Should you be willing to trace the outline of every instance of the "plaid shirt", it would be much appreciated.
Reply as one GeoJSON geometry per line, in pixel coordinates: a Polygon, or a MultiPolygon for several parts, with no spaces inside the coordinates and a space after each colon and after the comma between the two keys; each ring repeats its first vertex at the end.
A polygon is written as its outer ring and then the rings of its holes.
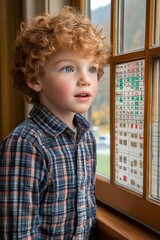
{"type": "Polygon", "coordinates": [[[68,239],[79,240],[94,239],[95,217],[96,212],[95,201],[95,186],[96,150],[95,140],[90,130],[88,122],[79,114],[75,114],[74,118],[78,133],[75,141],[74,132],[58,118],[52,114],[45,108],[37,103],[30,112],[30,117],[15,129],[7,138],[3,140],[0,146],[0,240],[16,240],[20,239],[27,240],[55,240],[68,239]]]}

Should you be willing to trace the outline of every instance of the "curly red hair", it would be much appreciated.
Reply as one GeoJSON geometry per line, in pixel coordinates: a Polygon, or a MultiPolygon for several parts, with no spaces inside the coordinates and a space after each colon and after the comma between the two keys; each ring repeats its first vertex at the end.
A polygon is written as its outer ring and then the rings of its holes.
{"type": "Polygon", "coordinates": [[[16,37],[14,51],[14,66],[12,71],[13,81],[13,86],[17,89],[23,93],[28,103],[35,103],[38,99],[37,93],[32,90],[28,86],[26,82],[29,81],[35,84],[40,75],[44,73],[44,66],[49,59],[57,52],[69,49],[82,51],[85,56],[94,56],[95,62],[99,64],[98,79],[102,77],[104,68],[108,62],[110,54],[110,48],[108,44],[107,45],[107,40],[103,33],[103,30],[96,25],[94,25],[85,17],[81,14],[74,8],[66,6],[56,16],[52,16],[48,14],[44,14],[31,19],[27,22],[21,22],[20,30],[16,37]]]}

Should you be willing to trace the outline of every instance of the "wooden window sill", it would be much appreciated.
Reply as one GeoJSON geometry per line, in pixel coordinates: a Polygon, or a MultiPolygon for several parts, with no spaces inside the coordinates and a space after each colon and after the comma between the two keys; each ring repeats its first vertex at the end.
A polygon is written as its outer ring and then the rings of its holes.
{"type": "Polygon", "coordinates": [[[116,239],[129,240],[156,240],[160,239],[160,234],[156,233],[150,229],[130,218],[119,212],[99,202],[97,202],[97,233],[96,240],[112,240],[116,239]]]}

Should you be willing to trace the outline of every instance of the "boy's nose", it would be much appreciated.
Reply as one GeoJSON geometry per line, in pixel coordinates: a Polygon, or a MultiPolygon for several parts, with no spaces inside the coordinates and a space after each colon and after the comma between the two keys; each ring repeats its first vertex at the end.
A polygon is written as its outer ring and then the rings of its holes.
{"type": "Polygon", "coordinates": [[[88,86],[92,83],[90,83],[90,78],[85,74],[81,74],[79,77],[78,82],[78,86],[88,86]]]}

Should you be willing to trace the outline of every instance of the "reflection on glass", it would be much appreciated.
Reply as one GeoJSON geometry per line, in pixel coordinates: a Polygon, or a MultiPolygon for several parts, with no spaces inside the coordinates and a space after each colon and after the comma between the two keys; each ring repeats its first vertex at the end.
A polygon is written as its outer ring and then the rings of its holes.
{"type": "Polygon", "coordinates": [[[117,32],[118,30],[117,37],[117,54],[122,53],[144,48],[145,38],[145,26],[146,6],[146,0],[117,0],[117,15],[118,13],[117,22],[117,32]]]}
{"type": "Polygon", "coordinates": [[[118,64],[116,66],[116,77],[115,100],[115,171],[116,183],[139,193],[143,193],[143,136],[144,114],[144,59],[140,60],[118,64]]]}
{"type": "Polygon", "coordinates": [[[153,45],[156,46],[154,45],[159,45],[160,43],[160,1],[158,0],[154,0],[154,7],[153,20],[154,18],[153,23],[153,45]]]}
{"type": "MultiPolygon", "coordinates": [[[[109,124],[110,112],[110,68],[108,65],[105,70],[105,73],[102,79],[100,79],[99,84],[99,91],[97,96],[92,106],[90,114],[91,114],[91,122],[94,134],[95,134],[97,142],[97,173],[104,176],[108,178],[110,177],[110,133],[109,128],[110,122],[109,124]]],[[[98,24],[104,28],[107,35],[109,36],[110,34],[110,16],[111,0],[97,0],[91,0],[90,3],[91,13],[90,11],[91,20],[93,23],[98,24]]]]}
{"type": "Polygon", "coordinates": [[[158,58],[154,58],[152,61],[152,69],[153,75],[152,73],[151,92],[151,112],[150,133],[150,197],[160,202],[160,106],[160,57],[158,58]]]}

